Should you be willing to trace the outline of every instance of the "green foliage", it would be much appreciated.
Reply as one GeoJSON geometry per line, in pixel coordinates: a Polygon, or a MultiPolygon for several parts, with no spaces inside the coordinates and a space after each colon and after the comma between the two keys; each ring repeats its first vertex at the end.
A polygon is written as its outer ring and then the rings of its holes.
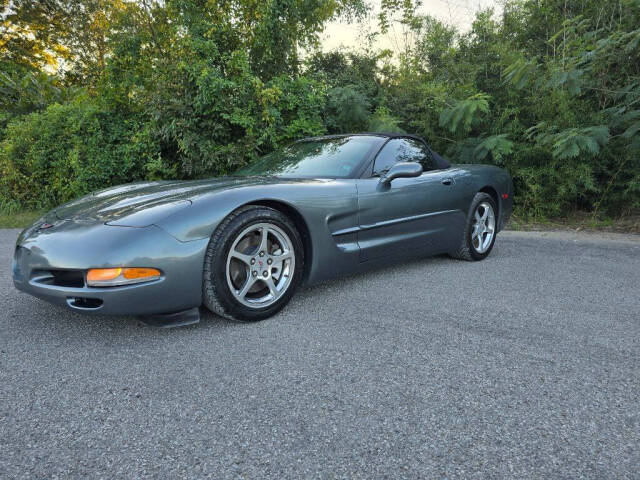
{"type": "Polygon", "coordinates": [[[343,87],[336,87],[329,91],[325,120],[329,131],[333,133],[355,132],[365,130],[368,124],[369,114],[369,104],[365,96],[358,91],[355,87],[350,85],[343,87]]]}
{"type": "Polygon", "coordinates": [[[499,135],[494,135],[483,139],[474,149],[474,156],[476,160],[483,161],[487,159],[490,154],[495,164],[502,164],[504,157],[513,152],[514,143],[507,138],[507,134],[501,134],[499,135]]]}
{"type": "Polygon", "coordinates": [[[33,71],[25,72],[19,69],[13,72],[0,71],[0,140],[2,140],[7,122],[15,117],[43,109],[53,103],[61,103],[71,100],[83,91],[78,88],[60,86],[57,78],[43,72],[33,71]]]}
{"type": "Polygon", "coordinates": [[[68,92],[58,86],[56,78],[41,72],[29,72],[24,74],[16,73],[11,74],[7,72],[0,71],[0,108],[4,112],[16,115],[28,113],[45,108],[52,103],[62,102],[73,97],[76,91],[68,92]]]}
{"type": "Polygon", "coordinates": [[[277,76],[265,84],[251,72],[246,57],[238,54],[224,60],[211,56],[199,58],[192,54],[192,61],[179,63],[173,73],[173,78],[161,92],[155,92],[148,105],[153,113],[152,129],[163,145],[166,157],[176,167],[180,177],[189,177],[227,173],[243,165],[261,151],[266,153],[279,145],[300,137],[324,133],[325,129],[320,114],[325,104],[323,86],[303,77],[277,76]],[[217,62],[224,62],[221,68],[217,62]]]}
{"type": "Polygon", "coordinates": [[[557,71],[552,74],[547,84],[548,87],[553,88],[566,87],[568,92],[572,95],[579,95],[582,91],[581,77],[583,76],[584,72],[581,68],[568,71],[557,71]]]}
{"type": "MultiPolygon", "coordinates": [[[[605,210],[610,214],[629,213],[638,209],[637,180],[640,163],[638,154],[640,118],[637,108],[640,97],[640,54],[637,24],[640,19],[640,2],[628,0],[607,3],[512,0],[506,3],[501,24],[493,21],[491,15],[479,14],[470,32],[465,35],[458,34],[442,63],[422,61],[424,68],[423,83],[440,84],[446,78],[448,92],[457,100],[440,111],[439,132],[431,126],[419,132],[430,136],[438,148],[447,152],[454,162],[491,162],[506,167],[513,176],[516,187],[516,207],[521,215],[545,216],[562,214],[575,209],[605,210]],[[473,105],[475,95],[490,95],[490,104],[473,105]]],[[[423,118],[433,117],[431,111],[424,109],[423,118]]],[[[403,79],[405,90],[413,84],[403,79]]]]}
{"type": "Polygon", "coordinates": [[[378,63],[384,59],[386,55],[369,52],[362,53],[338,51],[327,52],[315,52],[306,62],[306,75],[332,88],[350,86],[366,97],[375,106],[383,94],[382,80],[378,63]]]}
{"type": "Polygon", "coordinates": [[[506,67],[503,73],[505,83],[509,83],[519,90],[524,88],[531,82],[532,78],[536,76],[538,67],[537,58],[535,58],[528,60],[521,58],[506,67]]]}
{"type": "Polygon", "coordinates": [[[8,124],[6,135],[0,146],[0,190],[3,210],[16,206],[39,209],[62,203],[75,197],[105,186],[139,180],[145,178],[145,164],[157,158],[160,153],[145,129],[134,119],[125,119],[102,110],[92,102],[80,100],[66,105],[53,104],[43,111],[17,118],[8,124]]]}
{"type": "Polygon", "coordinates": [[[191,178],[224,174],[285,143],[304,136],[353,131],[404,131],[424,136],[433,148],[459,163],[492,163],[506,168],[514,178],[516,210],[522,216],[546,217],[581,210],[620,216],[640,210],[640,2],[636,0],[595,1],[535,0],[506,0],[501,17],[488,10],[478,12],[468,32],[462,32],[420,12],[418,0],[383,0],[378,18],[380,31],[394,36],[394,51],[373,49],[375,31],[359,50],[321,52],[318,36],[328,21],[339,16],[353,20],[366,14],[363,0],[228,0],[215,2],[195,0],[53,0],[45,2],[17,0],[3,4],[0,42],[0,211],[46,208],[96,188],[142,179],[191,178]]]}
{"type": "Polygon", "coordinates": [[[446,128],[452,133],[468,133],[471,129],[472,124],[478,121],[482,114],[489,114],[489,96],[483,93],[479,93],[471,96],[464,100],[459,101],[453,106],[444,110],[440,116],[440,126],[446,128]]]}
{"type": "Polygon", "coordinates": [[[571,128],[555,133],[558,127],[548,127],[545,122],[543,122],[527,130],[527,137],[535,139],[539,145],[551,147],[554,158],[561,159],[575,158],[582,154],[586,155],[599,153],[601,148],[608,143],[610,136],[608,126],[597,126],[581,128],[571,128]]]}
{"type": "Polygon", "coordinates": [[[370,117],[368,130],[372,132],[401,133],[407,133],[399,126],[400,122],[400,119],[393,117],[387,107],[378,107],[371,117],[370,117]]]}

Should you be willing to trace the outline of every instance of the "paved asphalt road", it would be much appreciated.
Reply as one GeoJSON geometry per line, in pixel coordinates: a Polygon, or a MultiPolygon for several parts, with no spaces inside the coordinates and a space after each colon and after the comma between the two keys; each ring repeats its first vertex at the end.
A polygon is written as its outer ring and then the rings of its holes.
{"type": "Polygon", "coordinates": [[[420,260],[304,289],[279,316],[258,324],[237,324],[207,315],[199,325],[168,330],[145,327],[133,318],[97,318],[80,316],[17,292],[11,285],[9,265],[17,230],[0,230],[0,478],[392,478],[640,478],[640,238],[567,234],[502,233],[491,256],[482,263],[466,263],[442,257],[420,260]]]}

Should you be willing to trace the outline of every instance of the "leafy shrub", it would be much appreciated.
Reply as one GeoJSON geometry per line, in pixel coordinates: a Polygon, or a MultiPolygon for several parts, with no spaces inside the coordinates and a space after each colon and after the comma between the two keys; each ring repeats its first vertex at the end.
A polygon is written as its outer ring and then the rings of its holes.
{"type": "Polygon", "coordinates": [[[515,207],[521,215],[540,217],[566,215],[578,209],[611,215],[633,214],[640,209],[640,0],[561,2],[557,0],[506,0],[500,18],[491,10],[479,11],[469,31],[462,32],[418,11],[416,1],[382,1],[379,27],[393,31],[392,22],[399,22],[404,33],[394,52],[373,50],[374,31],[358,50],[323,53],[315,48],[324,22],[341,12],[364,12],[362,0],[260,2],[240,0],[231,3],[173,0],[165,2],[96,2],[73,13],[60,2],[9,2],[7,21],[20,27],[3,29],[0,44],[0,210],[51,206],[97,187],[146,178],[192,178],[224,174],[292,140],[309,135],[358,131],[405,131],[423,136],[434,148],[455,163],[492,163],[507,169],[515,181],[515,207]],[[65,60],[54,72],[58,57],[65,60]]]}
{"type": "Polygon", "coordinates": [[[348,85],[343,87],[335,87],[329,93],[327,108],[327,112],[325,116],[327,127],[332,133],[346,133],[362,131],[366,129],[369,122],[369,102],[365,96],[361,93],[352,85],[348,85]]]}
{"type": "Polygon", "coordinates": [[[4,210],[17,206],[35,209],[51,207],[96,189],[111,185],[143,179],[146,174],[145,164],[158,158],[159,153],[145,125],[133,119],[124,119],[115,114],[101,109],[91,101],[81,100],[66,105],[53,104],[43,111],[17,118],[8,124],[5,137],[0,146],[0,193],[4,210]]]}
{"type": "Polygon", "coordinates": [[[400,119],[393,117],[388,109],[384,107],[379,107],[370,117],[368,130],[372,132],[402,133],[407,133],[399,126],[400,122],[400,119]]]}
{"type": "Polygon", "coordinates": [[[481,115],[489,113],[489,96],[483,93],[477,93],[464,100],[459,101],[453,106],[442,111],[440,118],[440,126],[446,128],[452,133],[467,133],[471,130],[472,124],[478,121],[481,115]]]}
{"type": "Polygon", "coordinates": [[[191,53],[185,56],[193,60],[172,65],[171,79],[163,76],[165,82],[154,91],[147,107],[153,116],[152,129],[162,147],[164,165],[174,168],[180,178],[190,178],[225,174],[243,165],[260,153],[267,153],[282,144],[304,136],[321,134],[326,132],[321,116],[325,103],[325,90],[321,84],[305,77],[278,76],[265,83],[252,73],[246,55],[237,51],[229,57],[217,56],[215,51],[201,57],[190,43],[183,47],[191,53]]]}

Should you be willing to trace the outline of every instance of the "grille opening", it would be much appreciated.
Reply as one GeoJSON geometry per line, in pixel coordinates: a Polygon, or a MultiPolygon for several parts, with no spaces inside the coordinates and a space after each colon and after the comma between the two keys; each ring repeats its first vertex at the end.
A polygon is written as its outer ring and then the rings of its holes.
{"type": "Polygon", "coordinates": [[[101,299],[94,298],[76,297],[68,297],[67,300],[68,304],[72,307],[82,309],[96,309],[102,306],[103,302],[101,299]]]}
{"type": "Polygon", "coordinates": [[[82,271],[78,270],[52,270],[50,272],[52,276],[50,283],[51,284],[56,286],[80,288],[84,287],[84,275],[82,271]]]}

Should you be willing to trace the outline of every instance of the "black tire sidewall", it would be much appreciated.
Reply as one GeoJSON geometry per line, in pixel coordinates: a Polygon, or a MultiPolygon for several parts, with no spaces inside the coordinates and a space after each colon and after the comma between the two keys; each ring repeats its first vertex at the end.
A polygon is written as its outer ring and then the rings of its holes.
{"type": "Polygon", "coordinates": [[[466,240],[469,251],[469,253],[474,260],[483,260],[490,254],[494,246],[497,236],[498,214],[497,206],[495,200],[488,194],[480,192],[475,196],[469,212],[467,229],[466,240]],[[490,245],[486,252],[482,253],[478,253],[474,247],[473,248],[472,238],[474,214],[478,206],[481,202],[488,202],[493,209],[495,220],[495,231],[490,245]]]}
{"type": "Polygon", "coordinates": [[[244,321],[255,321],[267,318],[278,312],[289,302],[302,278],[304,266],[304,251],[301,238],[294,224],[283,214],[277,210],[267,207],[256,206],[247,208],[226,224],[219,226],[222,230],[219,235],[214,235],[208,248],[213,249],[212,256],[207,255],[206,259],[212,258],[212,263],[210,270],[211,278],[204,278],[205,290],[207,281],[213,282],[213,290],[216,302],[224,311],[224,316],[244,321]],[[292,280],[285,293],[273,304],[263,308],[257,309],[250,308],[237,301],[231,291],[226,278],[226,262],[228,253],[236,238],[243,230],[256,223],[271,223],[280,228],[285,232],[291,241],[295,256],[295,268],[292,280]]]}

